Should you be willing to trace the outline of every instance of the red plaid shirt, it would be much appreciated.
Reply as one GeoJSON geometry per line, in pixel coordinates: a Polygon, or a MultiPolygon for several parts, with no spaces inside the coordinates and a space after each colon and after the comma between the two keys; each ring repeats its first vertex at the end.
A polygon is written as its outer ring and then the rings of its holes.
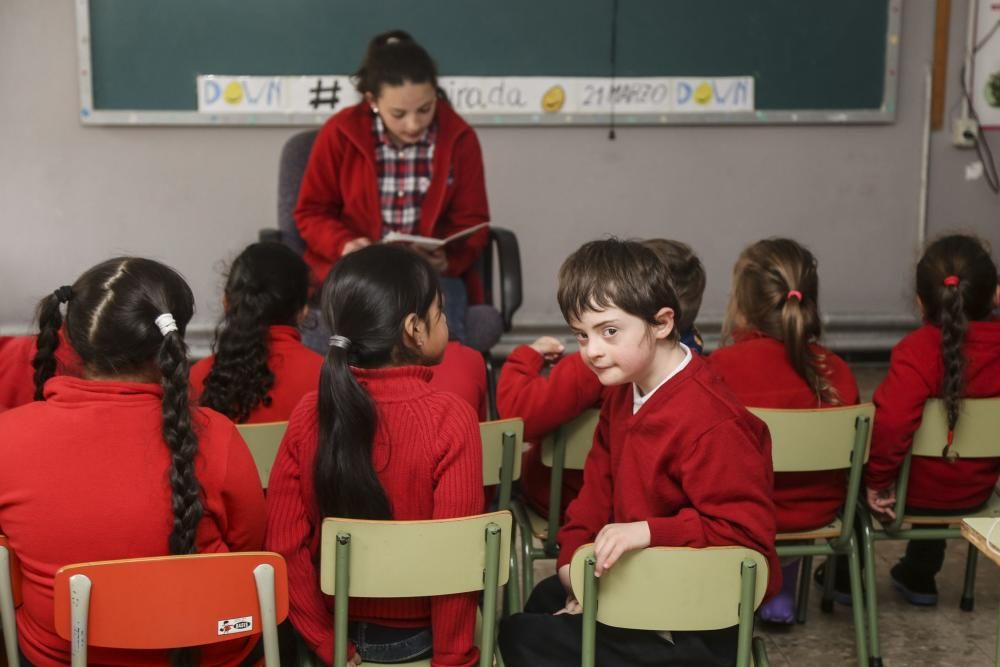
{"type": "Polygon", "coordinates": [[[383,236],[391,231],[413,233],[419,219],[422,202],[431,182],[436,135],[436,122],[432,124],[422,138],[414,144],[398,147],[392,141],[379,115],[375,112],[372,127],[375,149],[375,158],[383,223],[382,230],[383,236]]]}

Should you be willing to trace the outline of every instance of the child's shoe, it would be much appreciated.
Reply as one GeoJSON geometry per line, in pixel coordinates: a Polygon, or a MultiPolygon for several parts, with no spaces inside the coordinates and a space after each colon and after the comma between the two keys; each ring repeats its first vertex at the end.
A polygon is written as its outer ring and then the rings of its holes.
{"type": "MultiPolygon", "coordinates": [[[[833,601],[844,606],[852,606],[852,598],[847,559],[840,556],[834,556],[842,561],[838,563],[836,568],[833,595],[833,601]]],[[[817,567],[814,573],[813,579],[817,586],[823,591],[825,587],[825,576],[827,561],[817,567]]]]}
{"type": "Polygon", "coordinates": [[[783,581],[781,590],[776,596],[761,606],[758,611],[758,615],[761,620],[769,623],[782,624],[791,624],[796,622],[796,607],[795,592],[801,560],[796,561],[782,568],[783,581]]]}
{"type": "Polygon", "coordinates": [[[915,573],[907,566],[905,558],[899,561],[891,570],[890,574],[893,586],[900,593],[913,605],[922,606],[936,606],[938,599],[936,584],[933,576],[929,577],[915,573]]]}

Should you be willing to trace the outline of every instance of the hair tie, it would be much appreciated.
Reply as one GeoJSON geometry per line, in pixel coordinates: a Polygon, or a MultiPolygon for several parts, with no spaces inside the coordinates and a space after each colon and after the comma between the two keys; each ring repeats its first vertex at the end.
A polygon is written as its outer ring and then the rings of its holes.
{"type": "Polygon", "coordinates": [[[339,335],[331,335],[328,340],[329,347],[336,347],[345,350],[345,351],[349,349],[352,343],[347,337],[339,335]]]}
{"type": "Polygon", "coordinates": [[[160,315],[156,318],[155,323],[161,333],[165,338],[169,333],[178,331],[178,327],[172,314],[168,312],[160,315]]]}
{"type": "Polygon", "coordinates": [[[798,290],[788,290],[786,297],[786,300],[793,298],[795,298],[801,302],[803,299],[802,293],[798,290]]]}
{"type": "Polygon", "coordinates": [[[943,285],[950,287],[955,287],[960,284],[960,280],[959,276],[955,275],[950,275],[945,277],[943,281],[943,285]]]}
{"type": "Polygon", "coordinates": [[[56,289],[53,294],[57,299],[60,303],[65,303],[71,300],[73,293],[72,286],[65,285],[56,289]]]}

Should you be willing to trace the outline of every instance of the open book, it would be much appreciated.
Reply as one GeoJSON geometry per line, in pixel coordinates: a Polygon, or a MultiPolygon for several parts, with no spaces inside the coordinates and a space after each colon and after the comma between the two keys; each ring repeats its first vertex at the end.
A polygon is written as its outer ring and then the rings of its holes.
{"type": "Polygon", "coordinates": [[[443,239],[403,233],[392,231],[385,235],[381,242],[386,243],[409,243],[432,249],[436,249],[456,240],[466,237],[488,226],[489,223],[484,222],[463,230],[443,239]]]}

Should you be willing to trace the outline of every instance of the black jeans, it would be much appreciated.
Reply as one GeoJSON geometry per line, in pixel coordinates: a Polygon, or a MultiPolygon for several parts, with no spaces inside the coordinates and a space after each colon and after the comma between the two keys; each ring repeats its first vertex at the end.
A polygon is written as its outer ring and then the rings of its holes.
{"type": "Polygon", "coordinates": [[[388,664],[406,662],[431,657],[433,650],[431,628],[399,628],[363,622],[350,622],[348,628],[348,633],[363,661],[388,664]]]}
{"type": "MultiPolygon", "coordinates": [[[[525,612],[511,616],[500,624],[499,646],[507,667],[576,667],[581,663],[582,615],[552,615],[564,606],[566,594],[556,575],[538,583],[525,606],[525,612]]],[[[737,626],[717,631],[695,632],[672,632],[672,643],[656,632],[612,627],[597,623],[596,664],[602,667],[649,667],[667,665],[681,665],[693,667],[721,667],[735,664],[738,635],[737,626]]]]}

